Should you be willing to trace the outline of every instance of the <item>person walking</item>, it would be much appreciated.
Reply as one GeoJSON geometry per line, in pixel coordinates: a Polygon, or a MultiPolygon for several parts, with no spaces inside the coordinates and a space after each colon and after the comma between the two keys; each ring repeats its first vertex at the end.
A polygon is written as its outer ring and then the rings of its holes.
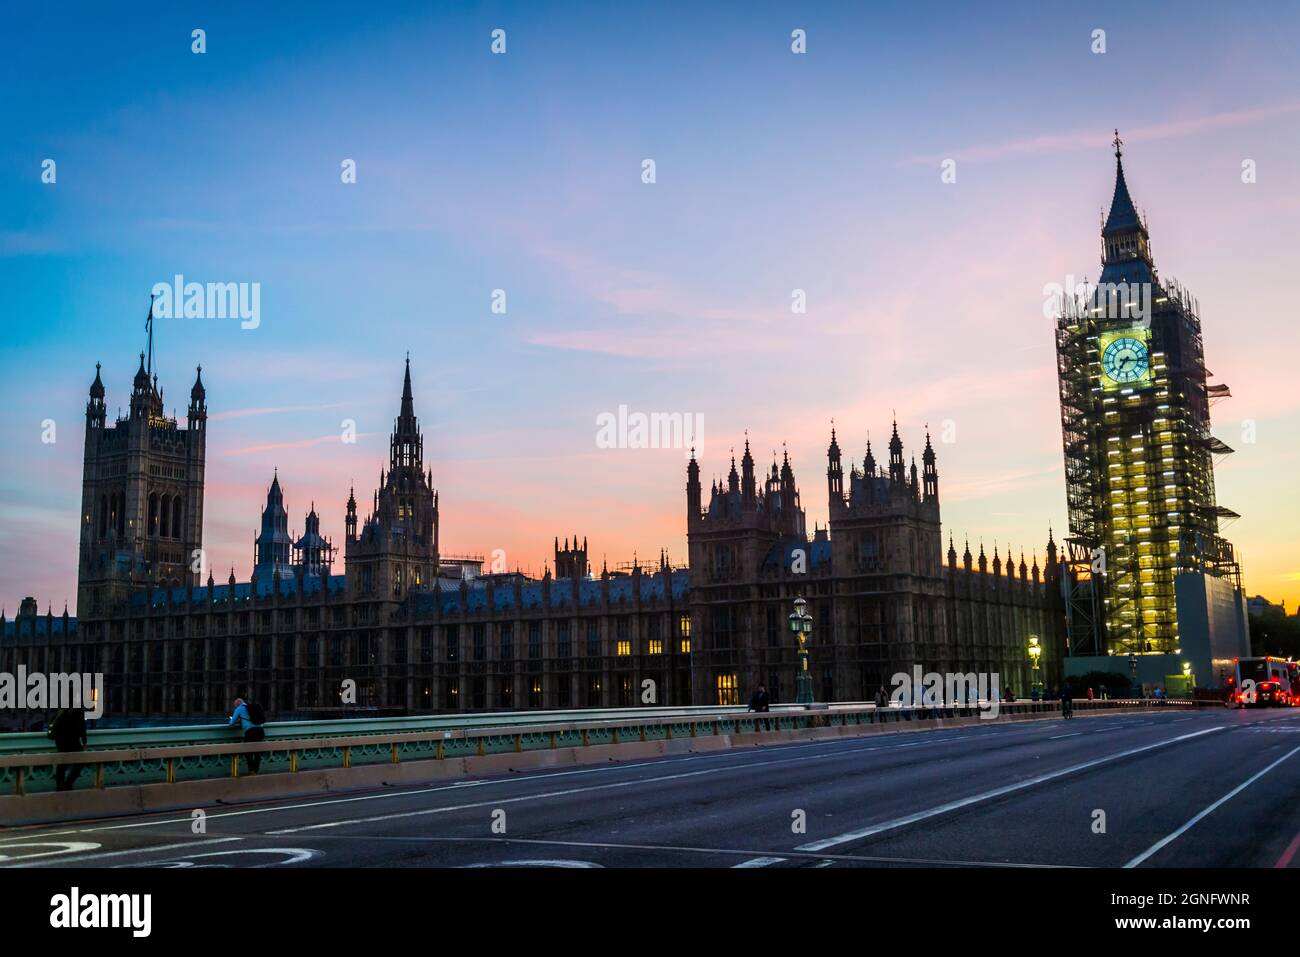
{"type": "MultiPolygon", "coordinates": [[[[262,708],[254,702],[249,702],[236,697],[229,725],[240,727],[243,732],[243,740],[247,743],[253,743],[265,740],[264,722],[265,716],[262,708]]],[[[255,751],[244,754],[250,774],[255,774],[259,772],[262,754],[255,751]]]]}
{"type": "MultiPolygon", "coordinates": [[[[85,750],[87,743],[87,731],[84,711],[78,707],[59,710],[49,725],[48,736],[54,740],[58,753],[79,753],[85,750]]],[[[83,768],[81,763],[57,764],[55,771],[56,791],[72,790],[83,768]]]]}
{"type": "Polygon", "coordinates": [[[1063,718],[1067,719],[1072,718],[1073,706],[1071,686],[1067,683],[1063,683],[1060,690],[1060,698],[1063,718]]]}
{"type": "Polygon", "coordinates": [[[752,697],[748,707],[748,711],[759,712],[767,712],[770,710],[769,703],[769,695],[764,685],[760,684],[752,697]]]}

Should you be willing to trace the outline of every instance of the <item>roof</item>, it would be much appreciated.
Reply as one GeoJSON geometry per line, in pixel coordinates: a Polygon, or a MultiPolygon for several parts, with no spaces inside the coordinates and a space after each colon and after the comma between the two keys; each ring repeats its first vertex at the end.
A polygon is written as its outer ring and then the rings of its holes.
{"type": "Polygon", "coordinates": [[[15,640],[19,635],[43,637],[50,635],[57,636],[66,634],[70,636],[77,634],[77,618],[70,616],[65,620],[62,615],[54,616],[38,615],[34,617],[4,620],[0,636],[8,640],[15,640]]]}
{"type": "MultiPolygon", "coordinates": [[[[131,606],[142,607],[147,603],[156,608],[171,605],[207,603],[208,586],[198,586],[193,588],[182,587],[176,588],[156,589],[151,592],[138,592],[131,597],[131,606]]],[[[325,576],[307,575],[303,577],[303,595],[320,594],[322,587],[328,587],[331,594],[343,593],[345,586],[345,578],[342,574],[325,576]]],[[[298,581],[296,577],[283,575],[278,578],[280,595],[292,595],[296,593],[298,581]]],[[[251,582],[236,582],[233,587],[233,596],[236,601],[247,601],[251,595],[253,586],[251,582]]],[[[273,595],[275,581],[269,576],[256,582],[256,591],[259,598],[273,595]]],[[[212,592],[214,601],[223,603],[232,593],[232,587],[228,584],[213,584],[212,592]]]]}
{"type": "Polygon", "coordinates": [[[1142,224],[1132,201],[1125,179],[1121,159],[1117,156],[1117,168],[1115,188],[1109,213],[1101,234],[1105,237],[1141,228],[1142,224]]]}
{"type": "MultiPolygon", "coordinates": [[[[549,604],[545,600],[543,581],[529,581],[519,584],[519,607],[515,608],[515,588],[513,583],[495,583],[492,593],[493,611],[520,611],[568,609],[598,607],[602,598],[602,581],[598,579],[580,579],[576,582],[577,598],[575,606],[574,579],[551,579],[549,587],[549,604]]],[[[487,607],[487,581],[480,579],[447,588],[427,589],[415,593],[411,598],[414,614],[418,616],[436,614],[483,613],[487,607]]],[[[631,607],[634,602],[634,586],[637,580],[635,576],[621,575],[608,579],[609,605],[613,610],[621,605],[631,607]]],[[[639,577],[641,603],[660,602],[666,600],[663,574],[648,572],[639,577]]],[[[671,572],[671,596],[673,601],[684,602],[688,591],[688,572],[683,569],[671,572]]]]}

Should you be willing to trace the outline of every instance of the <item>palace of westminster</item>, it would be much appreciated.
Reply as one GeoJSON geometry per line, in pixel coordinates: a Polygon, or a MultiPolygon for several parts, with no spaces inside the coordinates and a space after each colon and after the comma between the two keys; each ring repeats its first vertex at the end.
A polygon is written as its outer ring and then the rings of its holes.
{"type": "MultiPolygon", "coordinates": [[[[364,516],[352,491],[346,500],[341,571],[313,506],[294,542],[278,474],[271,480],[248,580],[201,578],[207,405],[200,367],[183,423],[165,414],[150,355],[135,374],[128,413],[110,424],[98,365],[86,409],[76,617],[41,614],[30,597],[0,632],[0,671],[104,673],[106,722],[163,721],[221,714],[237,694],[251,695],[275,718],[383,710],[390,713],[741,703],[762,683],[776,702],[794,700],[798,645],[786,629],[794,598],[804,597],[814,620],[808,661],[817,701],[868,701],[899,672],[997,672],[1002,689],[1025,695],[1034,680],[1054,686],[1080,651],[1104,655],[1164,652],[1160,629],[1181,628],[1185,655],[1210,591],[1242,604],[1230,547],[1216,536],[1216,516],[1236,515],[1213,502],[1206,402],[1227,388],[1205,385],[1198,318],[1185,298],[1164,308],[1152,330],[1095,328],[1065,314],[1059,328],[1063,422],[1071,510],[1070,551],[1095,544],[1132,555],[1133,575],[1083,591],[1050,533],[1042,566],[1011,554],[972,554],[941,534],[939,471],[928,433],[917,471],[894,424],[885,462],[845,460],[833,427],[827,452],[828,524],[809,533],[789,456],[762,475],[749,449],[706,492],[694,452],[685,471],[688,563],[592,569],[585,539],[555,540],[553,564],[541,578],[482,568],[482,560],[444,555],[439,544],[439,500],[414,408],[409,359],[385,468],[364,516]],[[1164,475],[1166,502],[1190,501],[1186,521],[1171,511],[1160,533],[1119,532],[1117,496],[1150,484],[1149,474],[1164,475]],[[1106,430],[1149,436],[1141,462],[1120,468],[1114,459],[1122,444],[1106,430]],[[1185,339],[1196,347],[1190,373],[1166,379],[1163,364],[1185,339]],[[1143,364],[1109,392],[1112,352],[1143,364]],[[1038,636],[1042,671],[1032,675],[1027,645],[1038,636]],[[1105,620],[1089,641],[1076,642],[1075,630],[1105,620]],[[1185,408],[1186,437],[1168,425],[1185,408]],[[1095,414],[1078,397],[1100,396],[1095,414]]],[[[1107,270],[1138,270],[1156,283],[1144,222],[1132,212],[1116,137],[1117,191],[1102,239],[1107,270]]],[[[1201,671],[1242,646],[1244,632],[1216,626],[1201,671]]],[[[1125,517],[1144,505],[1124,499],[1125,517]]]]}
{"type": "Polygon", "coordinates": [[[747,444],[740,465],[705,495],[694,455],[687,468],[688,568],[654,565],[592,574],[586,540],[555,541],[554,566],[539,580],[518,572],[484,573],[481,560],[443,556],[439,546],[439,504],[415,411],[408,362],[386,470],[363,518],[353,491],[346,503],[342,574],[314,507],[294,542],[278,474],[271,481],[248,581],[200,579],[207,408],[200,368],[183,424],[168,416],[142,356],[126,416],[110,424],[98,368],[87,405],[76,617],[39,614],[29,598],[0,641],[0,671],[104,672],[107,719],[155,719],[220,713],[238,693],[252,695],[275,716],[376,709],[396,712],[627,706],[642,703],[648,686],[657,704],[736,704],[763,682],[776,701],[793,699],[797,648],[785,627],[794,597],[806,597],[815,620],[810,661],[819,700],[869,700],[899,670],[998,671],[1004,687],[1029,690],[1026,636],[1037,633],[1052,650],[1060,614],[1050,583],[1057,546],[1049,540],[1046,576],[1011,557],[958,555],[951,541],[943,564],[936,457],[927,435],[921,474],[904,464],[902,441],[894,428],[887,467],[879,469],[869,448],[862,463],[844,462],[833,429],[828,454],[829,525],[809,536],[789,458],[760,480],[747,444]],[[355,708],[340,701],[340,688],[355,681],[355,708]]]}

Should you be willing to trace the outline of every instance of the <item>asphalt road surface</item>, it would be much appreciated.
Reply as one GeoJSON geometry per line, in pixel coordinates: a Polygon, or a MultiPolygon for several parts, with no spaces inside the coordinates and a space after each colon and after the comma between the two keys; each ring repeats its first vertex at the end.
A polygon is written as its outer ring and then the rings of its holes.
{"type": "Polygon", "coordinates": [[[451,783],[206,807],[205,833],[195,833],[189,811],[56,826],[0,830],[0,867],[425,867],[837,867],[882,866],[1161,867],[1300,867],[1300,710],[1169,710],[885,734],[816,743],[785,744],[586,767],[501,774],[451,783]]]}

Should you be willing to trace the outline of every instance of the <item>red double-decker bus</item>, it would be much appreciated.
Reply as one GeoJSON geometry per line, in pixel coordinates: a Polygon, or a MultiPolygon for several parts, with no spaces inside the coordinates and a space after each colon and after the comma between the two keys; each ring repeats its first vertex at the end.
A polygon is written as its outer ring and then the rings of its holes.
{"type": "Polygon", "coordinates": [[[1228,677],[1227,684],[1228,695],[1225,703],[1230,707],[1279,706],[1300,706],[1300,663],[1286,659],[1265,656],[1235,659],[1234,674],[1228,677]]]}

